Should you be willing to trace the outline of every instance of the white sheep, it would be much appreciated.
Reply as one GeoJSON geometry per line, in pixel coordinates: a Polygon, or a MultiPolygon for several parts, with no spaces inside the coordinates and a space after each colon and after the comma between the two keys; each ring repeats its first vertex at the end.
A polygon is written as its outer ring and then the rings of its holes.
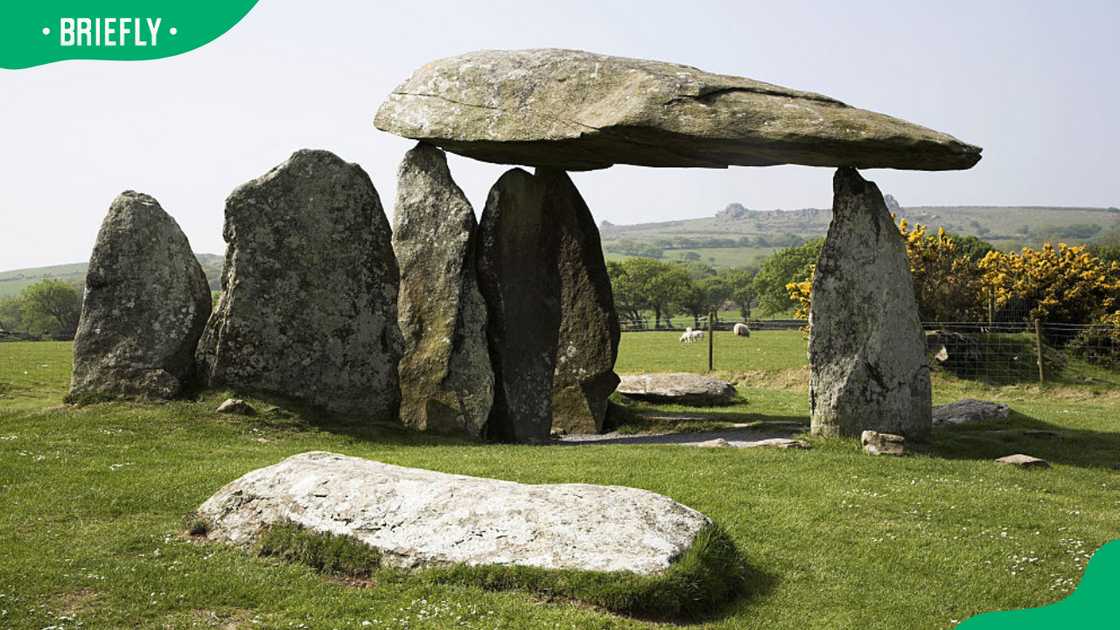
{"type": "Polygon", "coordinates": [[[736,323],[733,328],[733,331],[736,336],[746,337],[750,337],[750,329],[746,324],[742,323],[736,323]]]}

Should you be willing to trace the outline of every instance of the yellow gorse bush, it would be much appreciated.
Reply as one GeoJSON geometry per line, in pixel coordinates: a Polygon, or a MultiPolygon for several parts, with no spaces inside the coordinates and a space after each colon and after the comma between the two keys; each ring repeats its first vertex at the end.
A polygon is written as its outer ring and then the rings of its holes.
{"type": "Polygon", "coordinates": [[[1120,264],[1106,262],[1091,254],[1085,247],[1045,243],[1041,249],[1023,248],[1020,253],[989,252],[979,263],[985,286],[993,293],[997,307],[1018,306],[1027,311],[1029,318],[1051,322],[1086,323],[1117,310],[1120,305],[1120,264]]]}
{"type": "MultiPolygon", "coordinates": [[[[925,226],[916,223],[912,229],[905,219],[898,221],[898,228],[906,246],[910,269],[913,277],[916,298],[922,318],[928,321],[974,320],[983,318],[986,308],[986,295],[982,272],[972,260],[962,251],[957,242],[942,229],[931,235],[925,226]]],[[[811,301],[812,277],[809,281],[786,284],[791,299],[797,302],[795,317],[807,318],[811,301]]]]}

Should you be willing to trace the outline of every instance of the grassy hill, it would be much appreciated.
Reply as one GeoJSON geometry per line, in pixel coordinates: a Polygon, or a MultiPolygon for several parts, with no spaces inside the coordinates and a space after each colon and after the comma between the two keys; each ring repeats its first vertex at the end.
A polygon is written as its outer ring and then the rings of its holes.
{"type": "MultiPolygon", "coordinates": [[[[604,221],[600,227],[604,248],[610,258],[644,255],[672,259],[696,260],[716,266],[750,266],[777,249],[825,235],[832,215],[830,209],[773,210],[769,211],[750,210],[739,204],[732,204],[712,217],[630,225],[615,225],[604,221]]],[[[1061,241],[1073,244],[1089,243],[1103,235],[1120,230],[1120,208],[1106,208],[1007,206],[927,206],[901,207],[888,195],[888,204],[898,216],[935,228],[943,227],[950,232],[984,238],[1000,249],[1015,249],[1024,245],[1037,246],[1046,241],[1061,241]]]]}
{"type": "MultiPolygon", "coordinates": [[[[78,285],[83,285],[89,263],[74,263],[43,267],[22,269],[0,272],[0,298],[13,296],[18,294],[26,287],[44,279],[57,279],[78,285]]],[[[213,290],[219,290],[224,257],[212,254],[196,254],[213,290]]]]}
{"type": "MultiPolygon", "coordinates": [[[[654,256],[667,260],[697,261],[718,267],[758,266],[765,257],[776,251],[826,234],[832,216],[831,209],[771,210],[767,211],[751,210],[735,202],[711,217],[694,219],[624,225],[602,222],[600,231],[607,260],[616,260],[636,255],[654,256]]],[[[1120,208],[1100,208],[1021,206],[927,206],[901,207],[887,194],[888,204],[896,214],[911,221],[959,234],[977,236],[1004,250],[1016,249],[1025,245],[1036,246],[1045,241],[1061,241],[1073,244],[1090,243],[1104,235],[1120,231],[1120,208]]],[[[87,263],[75,263],[0,272],[0,298],[17,294],[25,287],[47,277],[80,284],[84,281],[87,263]]],[[[223,257],[211,254],[196,254],[206,273],[212,289],[219,290],[223,257]]]]}

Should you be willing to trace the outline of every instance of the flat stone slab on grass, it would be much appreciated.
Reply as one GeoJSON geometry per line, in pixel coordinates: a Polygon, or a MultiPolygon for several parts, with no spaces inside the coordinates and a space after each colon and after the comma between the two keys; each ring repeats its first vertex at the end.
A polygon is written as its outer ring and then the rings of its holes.
{"type": "Polygon", "coordinates": [[[932,419],[933,425],[953,425],[970,424],[990,421],[1007,420],[1010,411],[1009,406],[1005,404],[966,398],[944,405],[933,407],[932,419]]]}
{"type": "Polygon", "coordinates": [[[673,445],[718,448],[724,447],[739,448],[767,447],[793,449],[806,449],[812,447],[809,442],[791,437],[805,430],[806,426],[800,425],[791,429],[783,423],[769,423],[764,426],[752,426],[708,431],[636,434],[631,435],[614,432],[606,434],[565,435],[552,443],[560,445],[594,444],[599,445],[673,445]]]}
{"type": "Polygon", "coordinates": [[[736,391],[730,383],[703,375],[688,373],[651,373],[621,376],[621,382],[617,389],[618,393],[628,398],[647,402],[696,406],[710,406],[727,405],[734,402],[736,391]]]}
{"type": "Polygon", "coordinates": [[[387,132],[432,143],[450,151],[484,161],[579,170],[604,168],[616,163],[661,167],[692,167],[763,166],[789,163],[816,166],[939,170],[971,168],[980,158],[981,149],[944,134],[897,118],[849,106],[826,96],[734,76],[714,74],[684,65],[558,49],[484,50],[426,63],[390,94],[375,116],[375,126],[387,132]]]}
{"type": "Polygon", "coordinates": [[[463,563],[469,565],[513,565],[542,568],[599,571],[626,571],[650,575],[662,572],[691,547],[698,534],[712,524],[706,516],[665,496],[634,488],[580,484],[531,485],[408,468],[324,452],[308,452],[249,473],[225,486],[199,508],[198,516],[208,522],[210,539],[246,545],[255,541],[264,528],[274,524],[293,523],[315,532],[349,536],[381,552],[386,565],[409,567],[463,563]]]}
{"type": "Polygon", "coordinates": [[[1050,468],[1050,464],[1045,460],[1025,454],[1015,454],[995,460],[997,464],[1010,465],[1016,466],[1022,468],[1050,468]]]}

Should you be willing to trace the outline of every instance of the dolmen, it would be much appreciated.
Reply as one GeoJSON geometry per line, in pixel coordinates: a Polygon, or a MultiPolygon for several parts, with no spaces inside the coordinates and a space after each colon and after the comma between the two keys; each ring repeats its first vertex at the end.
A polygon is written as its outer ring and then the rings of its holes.
{"type": "MultiPolygon", "coordinates": [[[[812,429],[816,435],[858,436],[865,430],[895,433],[919,440],[929,436],[932,404],[925,347],[903,243],[876,185],[863,179],[857,169],[953,170],[970,168],[980,160],[981,149],[945,134],[897,118],[856,108],[829,97],[744,78],[709,73],[688,66],[557,49],[480,51],[434,61],[418,69],[389,95],[374,117],[377,128],[482,161],[534,168],[506,172],[493,187],[482,215],[477,255],[480,288],[488,306],[487,335],[495,378],[494,406],[487,425],[491,436],[517,441],[539,441],[568,421],[585,428],[584,407],[598,424],[599,403],[617,384],[612,370],[602,370],[617,351],[608,291],[572,291],[579,284],[562,261],[561,225],[579,225],[572,242],[598,241],[594,223],[584,227],[585,206],[564,172],[606,168],[615,165],[718,168],[791,164],[834,167],[834,217],[814,281],[810,340],[812,429]],[[565,292],[579,295],[583,313],[597,313],[592,332],[573,342],[562,322],[575,320],[565,292]],[[574,373],[582,375],[583,398],[558,394],[574,373]],[[570,357],[592,357],[590,367],[563,369],[570,357]],[[576,400],[574,417],[566,400],[576,400]]],[[[579,273],[586,287],[599,287],[602,258],[580,256],[579,273]]]]}
{"type": "Polygon", "coordinates": [[[277,167],[236,189],[226,202],[226,253],[221,296],[212,314],[204,279],[179,228],[150,197],[128,192],[114,203],[95,248],[76,346],[72,398],[173,398],[201,386],[289,398],[329,412],[404,424],[418,430],[520,443],[546,442],[553,433],[600,433],[619,378],[614,369],[621,334],[595,220],[569,173],[615,165],[718,168],[791,164],[834,167],[834,215],[813,282],[810,343],[812,429],[818,435],[858,436],[866,429],[921,440],[929,434],[931,421],[929,369],[903,244],[879,189],[856,169],[877,168],[944,170],[971,168],[982,150],[943,133],[809,92],[674,64],[566,50],[476,51],[428,63],[395,89],[375,114],[377,128],[418,142],[400,165],[392,230],[372,181],[361,168],[325,151],[300,150],[277,167]],[[448,167],[445,152],[512,166],[491,188],[478,221],[448,167]]]}

